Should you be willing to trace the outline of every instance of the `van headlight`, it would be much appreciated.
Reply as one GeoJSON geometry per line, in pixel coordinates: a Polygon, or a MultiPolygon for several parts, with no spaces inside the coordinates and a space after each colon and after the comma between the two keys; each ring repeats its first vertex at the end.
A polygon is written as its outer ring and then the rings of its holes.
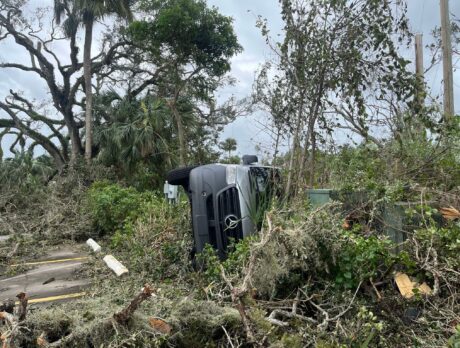
{"type": "Polygon", "coordinates": [[[236,173],[237,169],[236,166],[230,166],[230,165],[226,167],[226,181],[227,185],[234,184],[236,184],[236,173]]]}

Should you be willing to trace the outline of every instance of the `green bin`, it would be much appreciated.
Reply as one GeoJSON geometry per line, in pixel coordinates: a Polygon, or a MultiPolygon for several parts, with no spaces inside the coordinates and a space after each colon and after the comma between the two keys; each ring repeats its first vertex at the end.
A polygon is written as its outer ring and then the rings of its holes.
{"type": "Polygon", "coordinates": [[[315,209],[331,201],[331,194],[335,191],[331,189],[308,189],[307,192],[307,196],[311,205],[313,209],[315,209]]]}

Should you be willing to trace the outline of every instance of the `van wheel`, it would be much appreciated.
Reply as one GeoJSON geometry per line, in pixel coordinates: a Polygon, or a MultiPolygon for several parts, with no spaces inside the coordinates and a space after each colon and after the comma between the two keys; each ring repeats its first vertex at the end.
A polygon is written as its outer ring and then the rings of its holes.
{"type": "Polygon", "coordinates": [[[184,187],[186,189],[188,185],[190,173],[193,169],[197,167],[198,166],[187,166],[185,167],[181,167],[170,171],[167,175],[167,180],[169,184],[174,185],[180,185],[184,187]]]}

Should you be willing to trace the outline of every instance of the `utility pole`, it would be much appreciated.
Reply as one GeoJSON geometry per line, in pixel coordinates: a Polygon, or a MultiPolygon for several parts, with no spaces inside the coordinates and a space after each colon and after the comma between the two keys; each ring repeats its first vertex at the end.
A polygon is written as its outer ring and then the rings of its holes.
{"type": "Polygon", "coordinates": [[[441,20],[441,34],[443,65],[444,94],[444,120],[447,121],[452,120],[454,113],[453,81],[452,57],[451,34],[451,26],[449,12],[449,0],[440,0],[441,20]]]}
{"type": "Polygon", "coordinates": [[[422,34],[415,34],[415,52],[416,70],[417,82],[418,86],[417,97],[417,101],[419,104],[420,108],[422,108],[424,104],[424,75],[423,52],[423,45],[422,34]]]}

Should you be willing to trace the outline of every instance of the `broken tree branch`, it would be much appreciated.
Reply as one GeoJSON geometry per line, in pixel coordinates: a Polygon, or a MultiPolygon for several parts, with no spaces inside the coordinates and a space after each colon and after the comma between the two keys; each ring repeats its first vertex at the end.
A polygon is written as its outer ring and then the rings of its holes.
{"type": "Polygon", "coordinates": [[[134,312],[143,301],[152,296],[154,289],[150,285],[146,284],[142,290],[131,302],[128,306],[118,313],[114,314],[113,319],[118,323],[122,325],[126,324],[131,317],[134,312]]]}
{"type": "Polygon", "coordinates": [[[19,300],[19,304],[17,316],[19,322],[25,320],[27,313],[28,298],[26,294],[27,293],[21,292],[16,296],[19,300]]]}
{"type": "Polygon", "coordinates": [[[221,275],[222,278],[230,289],[231,293],[232,302],[234,306],[239,312],[242,319],[247,338],[249,342],[257,346],[261,346],[263,344],[257,341],[253,329],[252,331],[251,323],[246,311],[246,307],[243,300],[244,298],[252,288],[251,283],[256,266],[256,262],[261,252],[265,248],[266,244],[270,241],[273,234],[277,229],[273,229],[271,221],[270,214],[266,214],[266,219],[268,227],[267,232],[261,231],[261,238],[260,242],[256,243],[252,249],[247,266],[245,270],[245,276],[240,287],[234,287],[231,282],[227,277],[224,269],[222,265],[220,265],[221,275]]]}
{"type": "MultiPolygon", "coordinates": [[[[141,292],[130,302],[130,304],[121,311],[115,314],[110,318],[104,321],[100,325],[106,330],[116,330],[115,323],[121,325],[126,325],[131,318],[133,314],[142,302],[151,297],[154,293],[154,288],[147,284],[143,288],[141,292]]],[[[57,341],[50,343],[47,341],[46,332],[43,332],[36,340],[38,347],[55,348],[65,346],[65,344],[72,341],[76,336],[75,331],[57,341]]]]}

